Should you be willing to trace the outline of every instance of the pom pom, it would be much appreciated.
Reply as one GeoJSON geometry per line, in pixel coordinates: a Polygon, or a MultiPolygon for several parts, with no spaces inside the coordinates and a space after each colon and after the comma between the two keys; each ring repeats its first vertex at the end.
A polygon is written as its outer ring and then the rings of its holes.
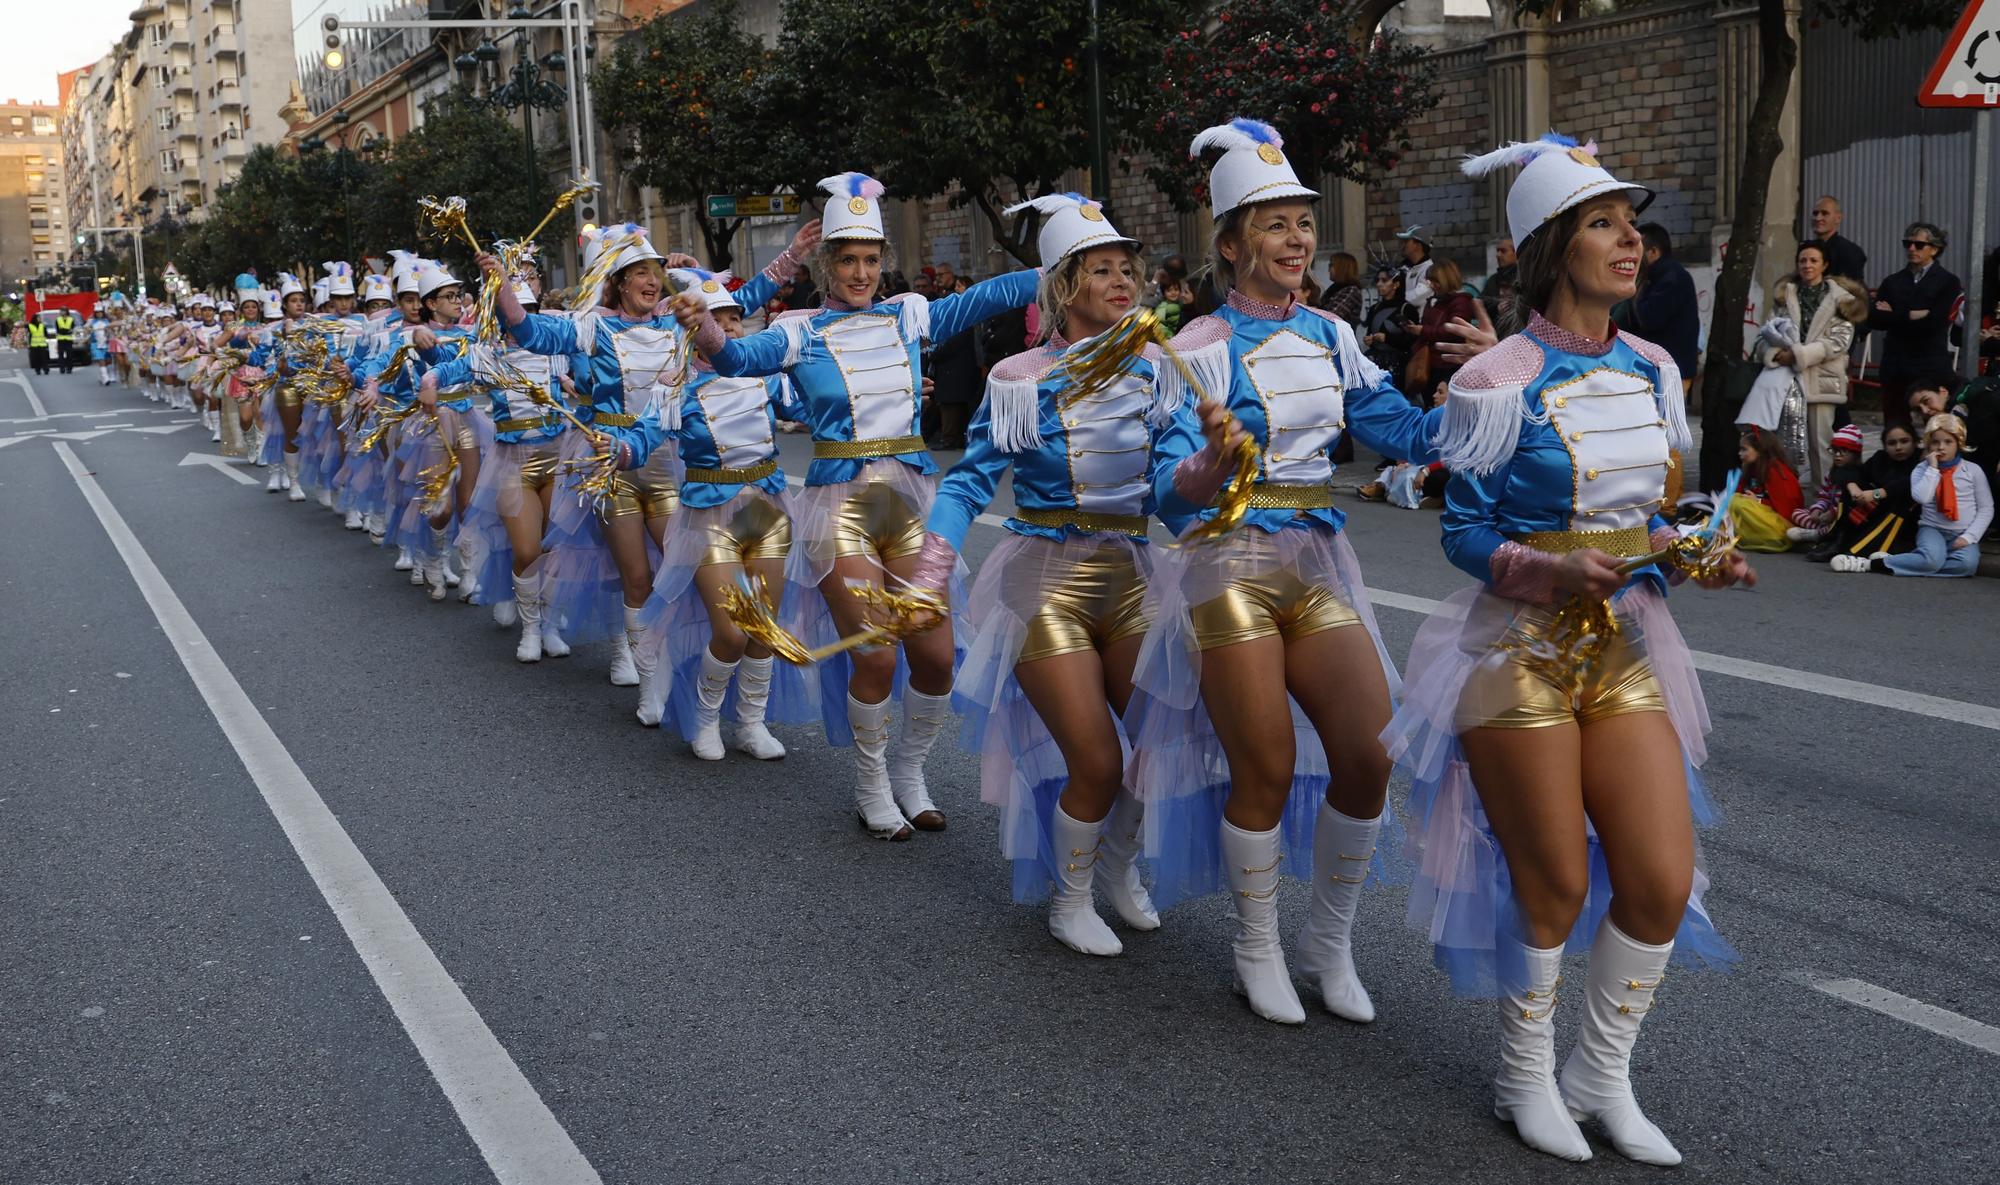
{"type": "Polygon", "coordinates": [[[860,172],[845,172],[821,180],[817,186],[828,195],[877,199],[886,192],[881,182],[860,172]]]}
{"type": "Polygon", "coordinates": [[[1073,192],[1064,192],[1056,194],[1047,194],[1007,207],[1002,213],[1006,215],[1012,215],[1020,211],[1032,208],[1045,215],[1052,215],[1065,208],[1080,207],[1092,204],[1088,198],[1073,192]]]}
{"type": "Polygon", "coordinates": [[[1191,157],[1197,157],[1208,148],[1236,149],[1241,148],[1254,148],[1266,143],[1275,148],[1283,148],[1283,138],[1274,127],[1260,121],[1239,117],[1226,124],[1211,127],[1198,134],[1190,145],[1189,153],[1191,157]]]}

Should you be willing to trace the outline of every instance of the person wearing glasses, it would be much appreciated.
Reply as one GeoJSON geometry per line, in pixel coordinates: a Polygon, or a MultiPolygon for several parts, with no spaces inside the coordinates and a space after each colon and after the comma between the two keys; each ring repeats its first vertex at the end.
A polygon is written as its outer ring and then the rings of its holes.
{"type": "Polygon", "coordinates": [[[1938,262],[1948,242],[1942,228],[1921,220],[1908,226],[1901,241],[1906,254],[1907,267],[1890,275],[1878,284],[1868,327],[1885,332],[1880,375],[1885,416],[1892,422],[1908,425],[1906,402],[1910,382],[1921,374],[1952,370],[1949,337],[1952,307],[1964,290],[1960,280],[1938,262]]]}

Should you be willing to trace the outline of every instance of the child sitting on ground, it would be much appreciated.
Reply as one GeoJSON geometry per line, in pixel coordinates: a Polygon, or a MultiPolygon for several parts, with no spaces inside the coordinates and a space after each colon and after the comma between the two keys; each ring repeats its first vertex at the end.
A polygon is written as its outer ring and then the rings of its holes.
{"type": "Polygon", "coordinates": [[[1817,543],[1825,537],[1839,520],[1842,510],[1842,499],[1849,485],[1858,482],[1862,475],[1860,460],[1863,447],[1862,433],[1856,425],[1850,424],[1835,431],[1829,443],[1830,461],[1821,484],[1812,503],[1791,515],[1792,525],[1785,534],[1792,543],[1817,543]]]}
{"type": "Polygon", "coordinates": [[[1795,470],[1787,460],[1782,444],[1771,430],[1753,427],[1743,430],[1739,442],[1739,458],[1742,474],[1739,491],[1732,500],[1730,510],[1739,535],[1740,550],[1759,552],[1784,552],[1792,545],[1786,534],[1791,515],[1801,508],[1803,499],[1795,470]]]}

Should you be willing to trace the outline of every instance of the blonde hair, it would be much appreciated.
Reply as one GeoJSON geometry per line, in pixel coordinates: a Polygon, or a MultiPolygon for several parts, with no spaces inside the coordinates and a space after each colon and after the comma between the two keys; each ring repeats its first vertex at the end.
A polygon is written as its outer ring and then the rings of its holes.
{"type": "Polygon", "coordinates": [[[1964,420],[1958,416],[1949,412],[1943,412],[1932,416],[1925,424],[1923,432],[1923,439],[1926,444],[1934,433],[1942,432],[1953,437],[1957,444],[1960,452],[1974,451],[1967,444],[1967,428],[1964,420]]]}
{"type": "Polygon", "coordinates": [[[881,248],[881,262],[874,297],[879,298],[883,283],[895,267],[895,259],[892,245],[886,240],[842,239],[823,239],[814,247],[805,263],[809,276],[823,299],[831,290],[832,266],[840,250],[847,245],[874,243],[881,248]]]}
{"type": "Polygon", "coordinates": [[[1438,256],[1433,258],[1432,265],[1427,275],[1434,292],[1443,295],[1455,294],[1463,289],[1463,274],[1460,268],[1454,261],[1447,257],[1438,256]]]}
{"type": "MultiPolygon", "coordinates": [[[[1092,249],[1074,251],[1053,268],[1045,272],[1038,285],[1036,299],[1039,315],[1039,332],[1035,344],[1045,341],[1056,332],[1066,331],[1069,306],[1076,300],[1084,286],[1083,259],[1092,249]]],[[[1129,244],[1110,244],[1123,247],[1127,262],[1131,265],[1136,282],[1143,264],[1139,251],[1129,244]]]]}

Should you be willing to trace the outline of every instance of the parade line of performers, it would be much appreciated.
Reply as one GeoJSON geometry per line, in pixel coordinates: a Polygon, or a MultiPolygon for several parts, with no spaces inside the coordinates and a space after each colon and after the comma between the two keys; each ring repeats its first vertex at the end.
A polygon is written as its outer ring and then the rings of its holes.
{"type": "Polygon", "coordinates": [[[766,723],[820,720],[829,744],[853,749],[856,815],[868,835],[897,842],[948,825],[925,780],[926,757],[947,728],[978,755],[1017,902],[1046,902],[1052,936],[1084,955],[1119,955],[1118,929],[1153,930],[1168,906],[1222,892],[1235,906],[1235,986],[1261,1018],[1303,1024],[1298,973],[1334,1016],[1367,1024],[1376,1008],[1354,970],[1353,923],[1364,886],[1407,873],[1411,912],[1457,991],[1498,998],[1502,1039],[1494,1108],[1536,1150],[1587,1160],[1586,1123],[1629,1159],[1672,1166],[1681,1156],[1634,1100],[1628,1061],[1668,968],[1734,961],[1706,914],[1694,826],[1708,816],[1697,776],[1709,723],[1689,653],[1666,606],[1670,585],[1722,588],[1755,577],[1727,546],[1706,556],[1660,514],[1671,473],[1689,444],[1680,377],[1664,349],[1612,329],[1610,309],[1634,293],[1646,189],[1612,177],[1589,146],[1555,134],[1466,162],[1470,175],[1519,166],[1506,201],[1530,323],[1459,370],[1441,407],[1422,411],[1363,355],[1349,326],[1295,299],[1317,241],[1312,205],[1271,126],[1242,118],[1201,134],[1192,152],[1212,152],[1213,278],[1225,304],[1168,339],[1141,309],[1139,246],[1076,194],[1037,198],[1042,265],[939,298],[877,296],[889,260],[877,181],[855,172],[825,180],[826,212],[740,290],[682,257],[661,257],[636,225],[587,231],[577,299],[545,304],[533,262],[508,246],[480,252],[478,284],[402,251],[386,276],[329,263],[314,289],[287,274],[273,293],[242,277],[232,324],[205,297],[91,326],[104,381],[113,336],[154,397],[189,405],[271,467],[268,489],[315,500],[386,546],[429,596],[489,605],[529,664],[588,640],[612,643],[611,682],[637,688],[639,721],[672,726],[702,760],[786,755],[766,723]],[[1331,452],[1343,432],[1389,457],[1449,467],[1442,546],[1473,582],[1430,617],[1399,677],[1330,493],[1331,452]],[[994,367],[962,461],[942,475],[919,437],[920,349],[1035,301],[1045,340],[994,367]],[[1010,469],[1016,508],[970,586],[960,552],[1010,469]],[[824,299],[746,333],[743,319],[804,266],[824,299]],[[1281,873],[1309,880],[1311,905],[1287,966],[1276,897],[1281,873]],[[810,429],[813,461],[797,490],[778,465],[778,420],[810,429]],[[1584,1014],[1575,1045],[1558,1066],[1552,1020],[1563,997],[1584,1014]],[[1411,777],[1406,834],[1384,799],[1393,767],[1411,777]],[[1567,948],[1589,948],[1580,977],[1565,976],[1567,948]],[[1148,542],[1156,519],[1178,542],[1148,542]]]}

